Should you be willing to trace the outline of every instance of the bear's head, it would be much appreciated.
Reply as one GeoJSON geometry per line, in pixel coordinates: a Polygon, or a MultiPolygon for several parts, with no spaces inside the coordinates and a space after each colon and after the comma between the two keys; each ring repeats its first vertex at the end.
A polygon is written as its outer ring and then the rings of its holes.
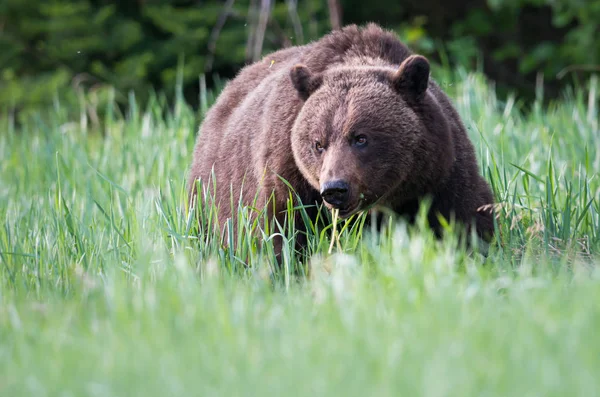
{"type": "Polygon", "coordinates": [[[321,73],[313,73],[304,65],[295,65],[290,72],[291,81],[303,103],[292,130],[292,150],[298,168],[311,185],[319,191],[327,207],[339,209],[339,216],[344,218],[377,204],[397,204],[424,194],[449,174],[454,154],[450,128],[443,108],[431,93],[429,78],[429,62],[423,56],[411,55],[396,69],[383,66],[338,66],[321,73]]]}

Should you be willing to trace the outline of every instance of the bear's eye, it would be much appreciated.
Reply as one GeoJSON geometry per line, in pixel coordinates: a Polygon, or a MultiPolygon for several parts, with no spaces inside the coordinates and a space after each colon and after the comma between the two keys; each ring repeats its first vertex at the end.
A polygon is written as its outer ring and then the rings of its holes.
{"type": "Polygon", "coordinates": [[[367,137],[363,135],[359,135],[355,137],[355,144],[358,146],[362,146],[366,145],[367,141],[367,137]]]}
{"type": "Polygon", "coordinates": [[[323,151],[323,148],[320,142],[318,141],[316,141],[315,144],[315,148],[318,153],[319,151],[319,153],[323,151]]]}

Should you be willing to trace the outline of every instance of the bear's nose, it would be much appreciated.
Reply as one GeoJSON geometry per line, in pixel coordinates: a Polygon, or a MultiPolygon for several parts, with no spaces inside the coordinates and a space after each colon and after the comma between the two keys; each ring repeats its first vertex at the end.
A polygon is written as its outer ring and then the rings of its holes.
{"type": "Polygon", "coordinates": [[[342,180],[335,180],[323,184],[321,190],[321,195],[323,199],[334,207],[339,209],[345,207],[347,203],[349,195],[349,184],[342,180]]]}

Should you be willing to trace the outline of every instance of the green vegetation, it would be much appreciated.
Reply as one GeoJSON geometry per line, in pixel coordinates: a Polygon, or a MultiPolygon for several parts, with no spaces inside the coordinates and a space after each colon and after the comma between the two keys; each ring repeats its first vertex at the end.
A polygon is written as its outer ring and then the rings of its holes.
{"type": "Polygon", "coordinates": [[[600,0],[449,0],[444,2],[415,0],[394,1],[390,0],[288,0],[282,1],[230,0],[161,0],[139,1],[91,0],[3,0],[0,4],[0,111],[16,112],[18,121],[30,117],[30,113],[51,105],[56,95],[69,107],[76,107],[80,96],[87,92],[103,102],[105,87],[116,87],[114,100],[122,107],[127,106],[129,91],[135,92],[138,102],[145,105],[152,90],[161,91],[175,85],[178,64],[182,67],[183,90],[188,103],[196,104],[199,90],[198,75],[206,72],[208,86],[218,85],[218,77],[231,78],[243,64],[281,47],[306,43],[320,37],[338,24],[377,22],[395,31],[412,48],[436,61],[473,69],[478,62],[486,75],[497,82],[503,93],[514,90],[522,97],[533,97],[538,72],[543,75],[548,96],[554,97],[563,84],[583,81],[600,68],[600,43],[599,39],[600,0]],[[331,4],[339,4],[342,19],[336,20],[331,10],[331,4]]]}
{"type": "MultiPolygon", "coordinates": [[[[145,104],[152,89],[161,90],[175,85],[178,65],[182,67],[181,79],[188,101],[196,102],[198,94],[198,75],[206,72],[211,82],[213,73],[230,78],[246,61],[253,59],[254,44],[251,38],[256,27],[258,10],[246,0],[236,2],[215,0],[157,0],[136,2],[107,0],[54,0],[50,2],[31,0],[5,0],[0,3],[0,110],[14,110],[20,115],[19,119],[29,117],[29,113],[50,104],[57,94],[64,103],[76,106],[80,95],[87,92],[94,94],[102,101],[102,93],[109,87],[116,87],[114,100],[121,106],[127,105],[129,91],[135,91],[138,102],[145,104]]],[[[286,45],[316,38],[329,30],[322,10],[326,7],[321,0],[305,0],[300,8],[282,2],[269,8],[271,18],[258,52],[269,52],[286,45]],[[296,28],[286,25],[290,20],[290,15],[305,22],[299,25],[302,35],[294,39],[296,28]]]]}
{"type": "MultiPolygon", "coordinates": [[[[221,249],[217,237],[201,227],[199,239],[193,216],[186,213],[186,176],[198,122],[215,95],[204,91],[199,113],[186,105],[179,88],[175,107],[170,109],[163,96],[155,95],[140,109],[132,95],[127,115],[110,106],[99,113],[90,97],[80,97],[79,116],[60,102],[24,120],[18,128],[9,116],[1,119],[0,142],[0,374],[0,396],[229,395],[406,395],[591,396],[599,393],[600,343],[594,336],[600,325],[600,284],[598,273],[600,238],[598,80],[592,77],[584,90],[568,91],[562,101],[543,106],[541,88],[530,112],[523,114],[514,98],[500,102],[480,74],[438,72],[437,79],[454,99],[477,149],[483,174],[492,184],[499,203],[499,233],[486,258],[457,245],[453,232],[439,242],[424,228],[397,222],[381,233],[345,229],[333,254],[328,254],[330,230],[310,234],[310,258],[302,264],[289,246],[284,251],[287,265],[270,276],[271,247],[243,234],[238,252],[221,249]],[[102,113],[102,119],[94,124],[88,115],[102,113]],[[249,258],[250,267],[243,267],[242,258],[249,258]]],[[[205,227],[212,212],[209,207],[199,214],[205,227]]]]}

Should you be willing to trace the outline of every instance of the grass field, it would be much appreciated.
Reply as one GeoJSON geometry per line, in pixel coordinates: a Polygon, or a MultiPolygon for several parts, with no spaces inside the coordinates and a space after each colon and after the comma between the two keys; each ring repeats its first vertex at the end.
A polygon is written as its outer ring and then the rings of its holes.
{"type": "MultiPolygon", "coordinates": [[[[3,117],[0,129],[0,363],[0,396],[64,396],[301,395],[388,396],[600,396],[600,278],[596,267],[600,262],[600,134],[597,104],[600,96],[597,78],[549,106],[537,100],[525,114],[515,100],[500,102],[479,74],[439,73],[438,80],[455,101],[477,150],[482,171],[492,185],[498,201],[498,235],[486,258],[457,245],[453,234],[437,242],[425,228],[396,222],[380,233],[346,228],[329,256],[330,230],[316,230],[310,235],[310,259],[301,263],[290,248],[285,249],[285,267],[271,275],[268,268],[274,262],[267,243],[263,252],[249,234],[241,234],[239,252],[224,251],[207,228],[197,229],[185,209],[185,179],[200,116],[180,101],[168,112],[159,96],[145,110],[134,107],[124,116],[111,107],[99,114],[100,130],[86,111],[75,117],[59,104],[16,128],[10,117],[3,117]],[[240,263],[243,256],[252,265],[247,268],[240,263]]],[[[211,104],[211,96],[203,92],[203,110],[211,104]]],[[[209,208],[199,216],[211,217],[209,208]]]]}

